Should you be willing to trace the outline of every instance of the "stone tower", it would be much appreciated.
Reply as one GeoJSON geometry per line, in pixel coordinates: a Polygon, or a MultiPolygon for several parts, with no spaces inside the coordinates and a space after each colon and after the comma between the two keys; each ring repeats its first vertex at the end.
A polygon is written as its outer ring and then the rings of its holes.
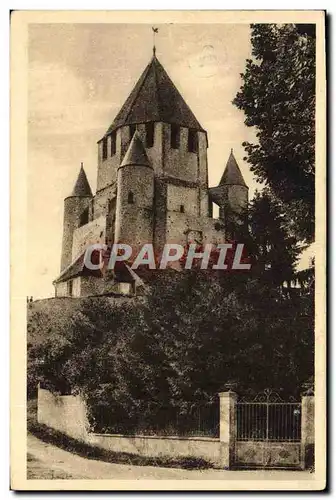
{"type": "Polygon", "coordinates": [[[80,171],[71,195],[64,199],[64,205],[63,237],[62,244],[61,267],[61,272],[72,263],[72,254],[73,236],[74,230],[85,222],[84,218],[88,217],[89,203],[93,195],[82,164],[81,163],[80,171]]]}
{"type": "Polygon", "coordinates": [[[209,189],[211,198],[219,207],[219,218],[224,221],[226,230],[226,236],[230,238],[234,238],[236,232],[235,230],[245,222],[245,217],[248,205],[248,187],[245,182],[237,162],[231,148],[231,151],[222,177],[217,187],[211,188],[209,189]]]}
{"type": "MultiPolygon", "coordinates": [[[[98,159],[97,190],[94,210],[96,218],[103,214],[108,201],[116,197],[119,168],[129,148],[133,135],[137,132],[154,173],[155,181],[155,193],[153,211],[155,215],[153,223],[154,245],[159,248],[168,240],[185,243],[185,224],[188,217],[205,217],[209,216],[208,191],[207,143],[207,135],[154,53],[152,58],[102,139],[98,143],[98,159]]],[[[115,234],[107,234],[109,240],[115,240],[115,234]]],[[[119,224],[119,238],[122,237],[119,224]]],[[[111,207],[116,205],[111,201],[111,207]]]]}
{"type": "Polygon", "coordinates": [[[115,239],[115,243],[126,243],[136,247],[144,244],[153,242],[153,211],[154,189],[154,170],[149,160],[138,132],[135,132],[122,162],[117,171],[117,195],[116,206],[115,239]]]}
{"type": "Polygon", "coordinates": [[[153,243],[155,255],[159,256],[166,243],[180,244],[185,247],[194,243],[201,245],[221,245],[239,233],[248,200],[248,190],[232,151],[219,185],[213,188],[208,186],[207,134],[170,78],[153,51],[153,56],[104,135],[98,140],[97,190],[93,197],[85,173],[82,167],[71,196],[65,199],[62,259],[60,276],[54,281],[57,296],[85,296],[109,293],[129,293],[136,279],[136,273],[103,273],[101,268],[91,272],[84,264],[85,251],[93,242],[124,243],[132,247],[133,257],[145,243],[153,243]],[[212,202],[219,206],[220,219],[212,218],[212,202]]]}

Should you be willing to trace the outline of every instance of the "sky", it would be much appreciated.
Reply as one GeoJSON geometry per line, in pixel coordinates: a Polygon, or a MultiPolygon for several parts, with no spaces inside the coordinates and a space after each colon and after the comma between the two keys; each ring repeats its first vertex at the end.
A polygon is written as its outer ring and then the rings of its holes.
{"type": "MultiPolygon", "coordinates": [[[[28,71],[28,232],[28,273],[27,294],[37,298],[54,296],[53,280],[59,275],[63,221],[63,199],[70,194],[78,174],[81,162],[83,162],[92,190],[96,189],[97,159],[97,143],[110,125],[152,56],[153,36],[150,24],[31,24],[29,28],[28,71]]],[[[224,170],[227,159],[232,148],[249,189],[250,199],[258,186],[247,163],[243,161],[244,153],[242,142],[255,140],[254,131],[244,125],[244,114],[231,104],[240,86],[246,59],[251,57],[250,30],[249,25],[221,24],[184,25],[171,23],[157,26],[159,30],[156,39],[157,56],[196,117],[208,134],[209,186],[217,185],[224,170]]]]}

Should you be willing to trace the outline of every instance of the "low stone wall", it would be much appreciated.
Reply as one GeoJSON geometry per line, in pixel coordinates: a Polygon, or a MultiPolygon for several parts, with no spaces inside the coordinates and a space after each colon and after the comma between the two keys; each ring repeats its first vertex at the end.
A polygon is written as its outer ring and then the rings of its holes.
{"type": "Polygon", "coordinates": [[[97,434],[93,433],[89,435],[90,443],[100,447],[100,448],[117,452],[125,452],[150,457],[169,457],[173,458],[182,457],[193,457],[203,459],[217,466],[225,466],[228,454],[228,444],[222,443],[217,438],[197,437],[180,437],[170,436],[166,437],[154,436],[130,436],[107,434],[97,434]]]}
{"type": "Polygon", "coordinates": [[[78,396],[68,395],[57,395],[45,389],[38,388],[38,398],[37,415],[38,423],[46,425],[71,437],[85,441],[87,440],[87,433],[89,426],[87,415],[85,402],[78,396]]]}
{"type": "Polygon", "coordinates": [[[194,437],[186,438],[182,437],[136,436],[127,436],[121,435],[89,433],[89,424],[87,419],[85,402],[78,396],[67,395],[63,396],[54,394],[47,390],[38,388],[38,422],[44,424],[69,436],[80,440],[86,443],[97,446],[103,449],[118,452],[123,452],[150,457],[192,457],[206,460],[211,463],[218,466],[226,466],[229,454],[228,443],[222,443],[219,439],[202,437],[194,437]]]}
{"type": "Polygon", "coordinates": [[[203,459],[219,467],[228,468],[239,465],[265,465],[265,450],[271,465],[281,467],[295,467],[299,468],[310,467],[314,464],[314,396],[306,396],[302,397],[302,410],[301,443],[276,442],[272,443],[240,442],[236,441],[236,394],[231,391],[220,393],[220,439],[204,437],[154,436],[127,436],[123,435],[90,433],[85,402],[78,396],[62,396],[53,394],[47,390],[38,388],[38,422],[44,424],[69,436],[98,447],[115,452],[124,452],[149,457],[190,457],[203,459]]]}

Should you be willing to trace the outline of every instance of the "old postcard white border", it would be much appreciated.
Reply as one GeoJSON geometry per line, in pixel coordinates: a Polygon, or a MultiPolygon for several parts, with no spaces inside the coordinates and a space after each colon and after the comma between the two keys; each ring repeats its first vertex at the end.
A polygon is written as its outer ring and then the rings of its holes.
{"type": "Polygon", "coordinates": [[[326,466],[326,258],[326,107],[325,13],[321,11],[39,11],[17,11],[12,14],[11,23],[11,235],[11,465],[11,488],[21,490],[296,490],[318,490],[325,488],[326,466]],[[316,93],[317,97],[316,118],[316,306],[316,342],[315,346],[316,376],[315,396],[316,432],[316,469],[310,481],[294,480],[275,481],[271,479],[238,481],[144,480],[131,481],[105,480],[26,480],[27,433],[26,426],[26,292],[25,288],[26,262],[26,238],[27,222],[26,218],[27,192],[27,80],[27,58],[28,24],[35,23],[170,23],[316,23],[316,64],[317,76],[316,93]]]}

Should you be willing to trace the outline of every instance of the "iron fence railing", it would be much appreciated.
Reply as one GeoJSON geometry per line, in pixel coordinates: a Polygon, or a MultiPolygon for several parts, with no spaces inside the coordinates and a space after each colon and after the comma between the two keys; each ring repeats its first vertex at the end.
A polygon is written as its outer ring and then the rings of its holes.
{"type": "Polygon", "coordinates": [[[117,412],[101,412],[97,411],[93,428],[94,432],[99,432],[115,434],[137,435],[177,436],[184,437],[201,436],[208,437],[219,437],[219,402],[205,404],[191,404],[188,408],[171,407],[165,406],[153,409],[149,412],[140,412],[132,417],[124,415],[118,419],[117,412]]]}
{"type": "Polygon", "coordinates": [[[301,403],[292,401],[288,402],[282,401],[279,395],[271,391],[267,390],[255,397],[253,401],[249,402],[242,400],[237,402],[236,409],[236,437],[237,441],[270,441],[279,442],[283,441],[290,442],[299,442],[301,438],[301,403]]]}

